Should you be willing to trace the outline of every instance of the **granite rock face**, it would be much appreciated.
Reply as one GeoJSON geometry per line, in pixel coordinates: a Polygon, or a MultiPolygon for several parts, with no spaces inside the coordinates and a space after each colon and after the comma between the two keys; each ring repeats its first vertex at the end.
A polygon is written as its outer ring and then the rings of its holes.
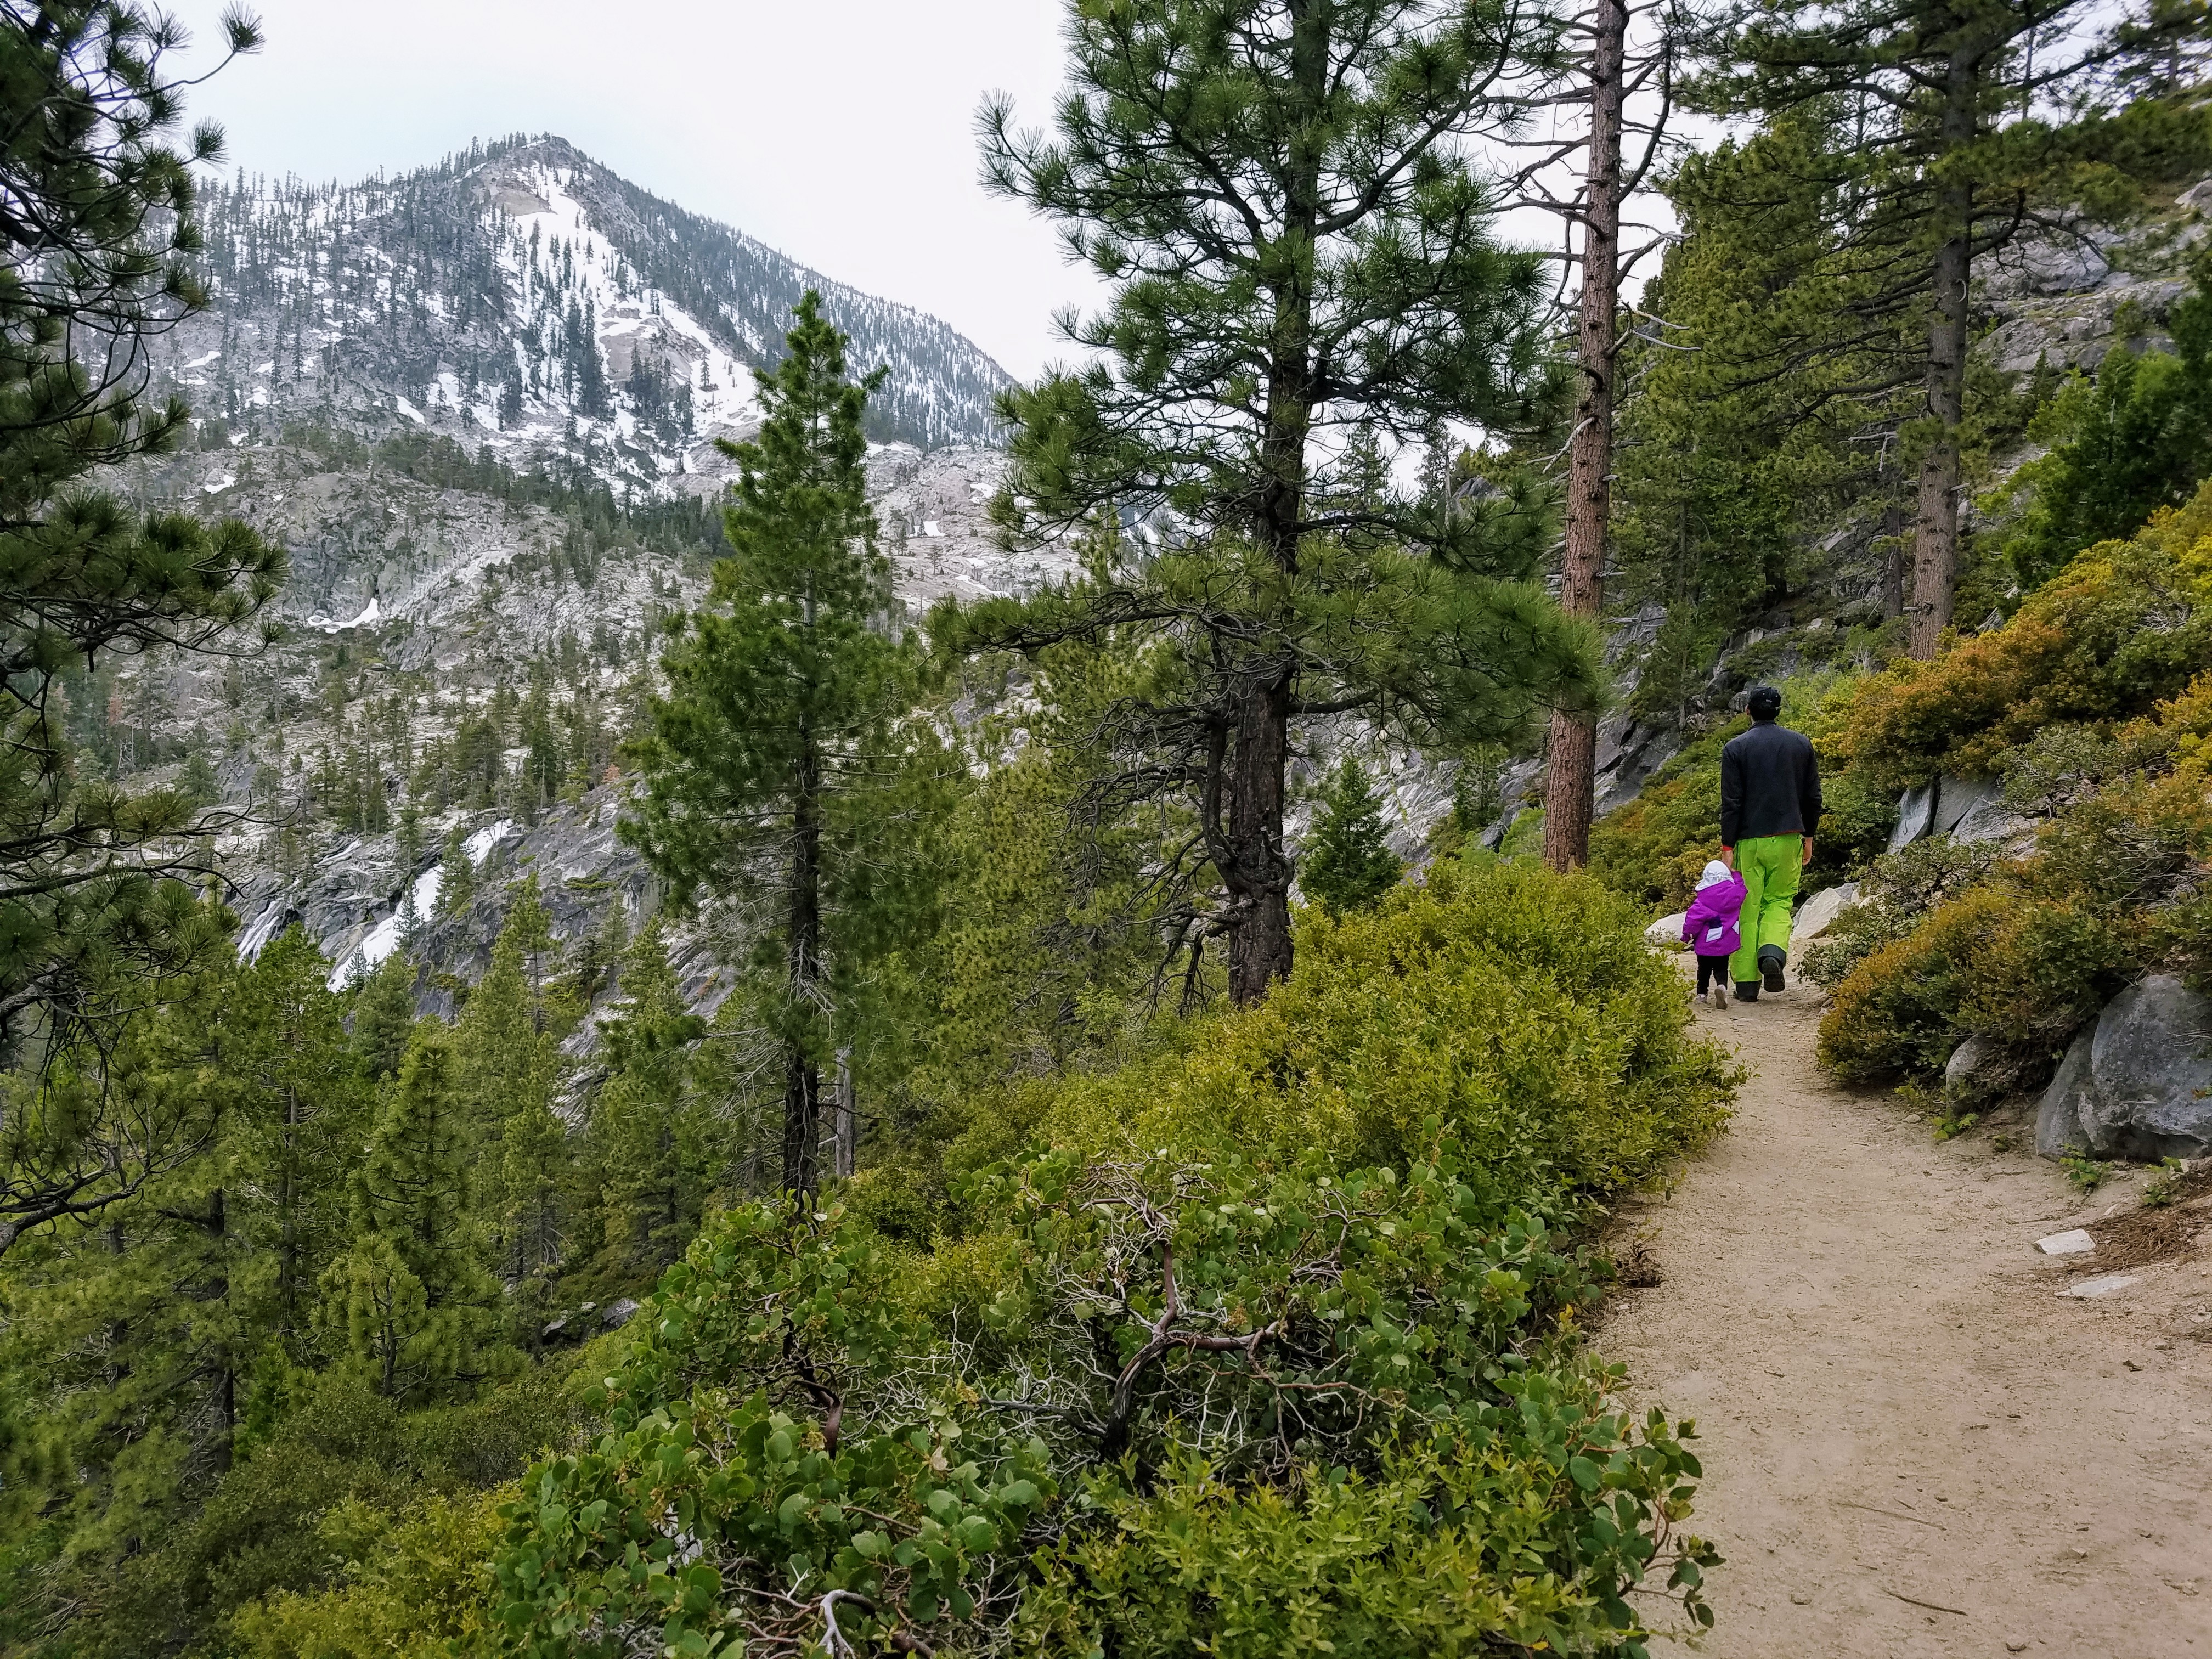
{"type": "Polygon", "coordinates": [[[2052,1158],[2078,1150],[2100,1157],[2154,1161],[2166,1157],[2199,1158],[2212,1152],[2212,1001],[2189,989],[2172,975],[2153,975],[2120,994],[2102,1012],[2093,1027],[2076,1039],[2042,1099],[2037,1122],[2037,1151],[2052,1158]]]}

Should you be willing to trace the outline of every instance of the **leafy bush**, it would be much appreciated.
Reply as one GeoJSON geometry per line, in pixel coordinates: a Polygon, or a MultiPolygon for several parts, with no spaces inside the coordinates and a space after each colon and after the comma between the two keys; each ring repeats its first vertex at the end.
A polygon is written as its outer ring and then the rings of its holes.
{"type": "Polygon", "coordinates": [[[1579,1353],[1575,1318],[1603,1269],[1558,1237],[1588,1195],[1649,1178],[1719,1127],[1729,1080],[1717,1054],[1691,1037],[1678,986],[1641,947],[1634,908],[1591,880],[1500,865],[1390,893],[1371,914],[1306,919],[1297,975],[1259,1007],[1203,1019],[1121,1073],[1065,1083],[1043,1106],[1031,1145],[962,1179],[964,1230],[904,1248],[837,1199],[814,1211],[753,1203],[720,1217],[669,1273],[605,1389],[607,1431],[588,1451],[535,1465],[510,1507],[495,1571],[503,1643],[524,1653],[732,1652],[738,1641],[824,1644],[830,1619],[854,1644],[1167,1653],[1230,1634],[1249,1652],[1490,1652],[1504,1644],[1624,1656],[1645,1651],[1629,1593],[1662,1577],[1692,1625],[1709,1621],[1699,1588],[1711,1548],[1680,1530],[1698,1468],[1681,1425],[1626,1419],[1610,1401],[1620,1379],[1579,1353]]]}
{"type": "Polygon", "coordinates": [[[2060,723],[2114,722],[2148,713],[2160,701],[2178,694],[2212,657],[2212,612],[2204,608],[2212,574],[2212,488],[2180,511],[2164,511],[2133,541],[2102,543],[2081,553],[2027,599],[2007,626],[1965,641],[1931,662],[1901,662],[1859,685],[1838,749],[1871,787],[1893,792],[1924,782],[1939,771],[1982,777],[1997,773],[2008,751],[2060,723]]]}
{"type": "Polygon", "coordinates": [[[1403,1164],[1419,1152],[1425,1121],[1437,1121],[1513,1191],[1606,1192],[1646,1181],[1717,1131],[1732,1077],[1713,1048],[1693,1036],[1673,969],[1642,947],[1639,910],[1589,876],[1559,877],[1530,863],[1501,861],[1469,870],[1439,866],[1425,887],[1394,890],[1374,911],[1338,921],[1307,917],[1292,978],[1258,1007],[1191,1027],[1175,1052],[1063,1088],[1046,1123],[1054,1141],[1115,1152],[1212,1146],[1224,1130],[1281,1157],[1319,1146],[1346,1164],[1403,1164]]]}
{"type": "Polygon", "coordinates": [[[1904,936],[1882,945],[1861,961],[1835,989],[1820,1031],[1818,1057],[1832,1073],[1847,1082],[1881,1081],[1940,1070],[1960,1039],[1970,958],[1990,941],[2013,906],[2010,895],[1981,887],[1941,905],[1904,936]]]}

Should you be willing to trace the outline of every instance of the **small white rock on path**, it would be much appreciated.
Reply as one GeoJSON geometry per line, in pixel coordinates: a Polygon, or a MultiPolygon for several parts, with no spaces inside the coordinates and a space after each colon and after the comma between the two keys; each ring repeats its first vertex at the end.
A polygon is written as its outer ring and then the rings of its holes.
{"type": "Polygon", "coordinates": [[[1653,1234],[1662,1284],[1613,1296],[1595,1334],[1601,1352],[1629,1364],[1632,1396],[1698,1419],[1705,1475],[1691,1524],[1728,1559],[1707,1577],[1717,1626],[1697,1650],[1717,1659],[1856,1659],[1857,1656],[2039,1654],[2073,1659],[2212,1659],[2212,1256],[2132,1267],[2138,1283],[2095,1301],[2063,1298],[2094,1258],[2039,1255],[2035,1240],[2133,1199],[2100,1192],[2084,1206],[2053,1166],[1973,1134],[1942,1145],[1893,1097],[1838,1091],[1816,1071],[1816,994],[1795,986],[1782,996],[1698,1017],[1735,1042],[1751,1075],[1732,1127],[1668,1197],[1631,1208],[1621,1224],[1653,1234]]]}

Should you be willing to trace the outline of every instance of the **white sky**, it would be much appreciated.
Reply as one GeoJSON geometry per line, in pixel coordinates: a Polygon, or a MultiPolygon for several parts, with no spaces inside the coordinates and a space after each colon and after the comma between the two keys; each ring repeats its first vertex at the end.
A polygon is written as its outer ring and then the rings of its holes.
{"type": "MultiPolygon", "coordinates": [[[[1096,295],[1087,273],[1064,264],[1051,227],[980,185],[973,115],[987,91],[1014,94],[1025,124],[1043,125],[1060,74],[1060,0],[647,0],[623,7],[560,0],[258,0],[269,42],[259,55],[238,60],[191,96],[187,118],[214,118],[228,129],[232,165],[342,181],[428,163],[477,138],[522,131],[557,133],[635,183],[689,210],[724,222],[842,282],[940,316],[1024,379],[1060,356],[1049,324],[1055,308],[1096,295]]],[[[165,8],[193,30],[192,73],[216,54],[222,0],[172,0],[165,8]]]]}

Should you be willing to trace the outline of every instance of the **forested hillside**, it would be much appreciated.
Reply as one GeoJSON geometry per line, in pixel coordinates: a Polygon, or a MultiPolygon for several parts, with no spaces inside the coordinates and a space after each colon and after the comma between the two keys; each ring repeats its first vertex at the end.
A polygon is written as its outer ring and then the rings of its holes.
{"type": "Polygon", "coordinates": [[[565,462],[616,488],[665,493],[682,475],[721,471],[708,441],[750,420],[750,369],[775,361],[789,310],[809,288],[819,291],[864,363],[887,370],[870,410],[871,436],[933,448],[988,441],[994,430],[989,401],[1007,378],[984,354],[932,317],[839,285],[734,231],[661,200],[611,173],[556,137],[498,141],[398,177],[341,185],[235,175],[198,195],[213,304],[167,334],[156,357],[161,379],[183,391],[200,419],[200,447],[264,441],[300,421],[379,437],[410,426],[465,439],[514,466],[565,462]]]}
{"type": "MultiPolygon", "coordinates": [[[[985,179],[1105,279],[1076,365],[1018,387],[944,324],[842,287],[615,178],[557,138],[502,140],[400,177],[333,186],[239,175],[184,119],[171,36],[132,8],[0,0],[0,82],[29,117],[1,155],[0,319],[0,574],[9,661],[0,894],[0,1654],[91,1655],[1573,1653],[1632,1659],[1711,1623],[1693,1423],[1639,1408],[1584,1333],[1616,1278],[1603,1226],[1725,1130],[1739,1077],[1642,929],[1682,899],[1718,835],[1715,759],[1753,683],[1778,681],[1830,770],[1814,880],[1863,884],[1809,968],[1834,988],[1821,1055],[1839,1076],[1942,1089],[1944,1132],[2045,1080],[2107,1001],[2154,967],[2206,989],[2201,766],[2212,302],[2198,15],[2002,5],[1964,22],[1897,1],[1829,32],[1776,8],[1647,39],[1623,7],[1570,15],[1410,0],[1069,7],[1066,98],[1035,131],[994,99],[978,121],[985,179]],[[1512,152],[1541,109],[1581,179],[1555,246],[1508,237],[1512,152]],[[1681,231],[1642,272],[1620,237],[1634,190],[1663,189],[1681,231]],[[1948,126],[1917,106],[1948,52],[1973,94],[1948,126]],[[1662,83],[1728,131],[1653,131],[1662,83]],[[1978,817],[1899,825],[1972,782],[1978,817]]],[[[2148,1146],[2075,1121],[2077,1160],[2148,1146]]]]}

